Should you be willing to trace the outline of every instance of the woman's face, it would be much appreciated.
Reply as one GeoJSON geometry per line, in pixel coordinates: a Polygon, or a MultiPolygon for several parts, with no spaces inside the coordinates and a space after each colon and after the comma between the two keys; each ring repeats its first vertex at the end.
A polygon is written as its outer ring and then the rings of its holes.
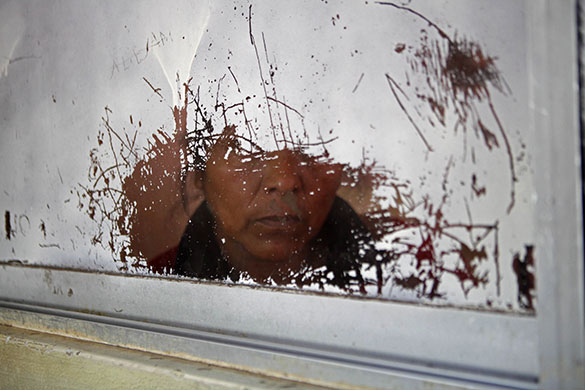
{"type": "Polygon", "coordinates": [[[220,244],[229,257],[242,255],[258,260],[273,262],[285,261],[295,254],[302,253],[308,242],[318,234],[330,210],[340,183],[340,165],[321,162],[297,151],[285,150],[254,155],[238,153],[237,141],[224,136],[212,149],[206,166],[203,188],[207,202],[217,222],[217,233],[220,244]]]}

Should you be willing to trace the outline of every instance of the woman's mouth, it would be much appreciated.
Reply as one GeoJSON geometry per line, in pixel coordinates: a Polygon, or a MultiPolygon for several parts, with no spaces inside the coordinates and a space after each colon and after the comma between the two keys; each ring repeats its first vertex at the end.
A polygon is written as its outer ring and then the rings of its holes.
{"type": "Polygon", "coordinates": [[[271,215],[256,219],[255,223],[268,228],[278,230],[287,230],[295,228],[301,221],[299,217],[294,215],[271,215]]]}

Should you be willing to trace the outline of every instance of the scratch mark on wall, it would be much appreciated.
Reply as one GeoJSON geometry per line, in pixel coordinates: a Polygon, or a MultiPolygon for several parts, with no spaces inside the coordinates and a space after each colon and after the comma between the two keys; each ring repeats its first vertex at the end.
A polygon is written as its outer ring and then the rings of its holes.
{"type": "Polygon", "coordinates": [[[57,170],[58,174],[61,184],[64,184],[64,182],[60,171],[58,167],[57,170]]]}
{"type": "Polygon", "coordinates": [[[361,73],[361,75],[358,80],[355,86],[352,91],[352,93],[355,93],[359,86],[364,76],[364,73],[361,73]]]}
{"type": "Polygon", "coordinates": [[[46,238],[47,235],[45,222],[42,219],[41,222],[39,225],[39,229],[40,229],[42,233],[44,238],[46,238]]]}
{"type": "Polygon", "coordinates": [[[56,248],[61,249],[60,245],[58,244],[39,244],[39,247],[44,248],[56,248]]]}

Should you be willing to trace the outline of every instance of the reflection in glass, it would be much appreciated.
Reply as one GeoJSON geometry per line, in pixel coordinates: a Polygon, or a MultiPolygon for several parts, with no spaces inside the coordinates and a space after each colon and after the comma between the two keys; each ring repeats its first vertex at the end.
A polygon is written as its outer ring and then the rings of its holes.
{"type": "Polygon", "coordinates": [[[376,265],[370,234],[353,209],[336,194],[340,184],[341,166],[304,154],[301,150],[288,149],[258,154],[242,153],[240,142],[235,136],[235,129],[228,127],[209,152],[209,158],[198,182],[206,199],[192,217],[179,247],[176,268],[176,273],[206,279],[240,281],[243,273],[256,282],[265,284],[324,285],[329,284],[344,289],[354,287],[365,292],[365,283],[375,283],[364,279],[360,269],[366,264],[376,265]]]}

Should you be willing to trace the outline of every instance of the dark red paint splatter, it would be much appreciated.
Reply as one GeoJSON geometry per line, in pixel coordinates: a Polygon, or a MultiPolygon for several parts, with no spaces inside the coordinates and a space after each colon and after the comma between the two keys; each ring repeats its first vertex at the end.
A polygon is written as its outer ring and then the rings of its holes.
{"type": "MultiPolygon", "coordinates": [[[[515,203],[515,188],[517,180],[513,151],[506,131],[492,102],[490,87],[503,94],[509,93],[509,89],[496,64],[496,58],[486,54],[480,44],[463,37],[452,37],[440,27],[425,16],[407,7],[390,2],[379,2],[378,4],[389,6],[411,13],[427,23],[431,29],[439,33],[439,38],[429,38],[430,34],[426,30],[422,31],[419,47],[409,53],[408,60],[412,74],[423,74],[429,93],[417,93],[417,98],[428,105],[433,115],[427,119],[433,124],[433,119],[444,125],[446,108],[451,107],[458,118],[454,127],[455,132],[460,128],[466,132],[471,129],[482,139],[487,149],[491,150],[500,146],[497,134],[488,127],[480,114],[477,105],[483,101],[487,102],[491,115],[497,126],[497,132],[504,145],[508,159],[510,175],[510,200],[506,211],[510,213],[515,203]]],[[[387,74],[388,83],[395,98],[429,151],[433,151],[420,127],[416,123],[403,101],[409,99],[391,74],[387,74]]]]}
{"type": "Polygon", "coordinates": [[[523,258],[521,258],[519,253],[515,253],[513,257],[512,267],[516,275],[518,287],[518,293],[517,297],[519,306],[524,309],[533,310],[534,308],[535,280],[534,272],[533,274],[535,264],[534,259],[534,247],[531,245],[525,245],[525,254],[523,258]]]}
{"type": "MultiPolygon", "coordinates": [[[[159,130],[152,137],[145,154],[139,158],[135,150],[136,132],[133,136],[116,132],[110,122],[108,107],[103,120],[104,130],[98,134],[98,148],[108,148],[108,155],[114,159],[114,165],[103,167],[97,148],[91,151],[90,185],[78,192],[81,206],[100,228],[92,239],[95,244],[107,245],[116,260],[122,263],[120,269],[147,267],[155,272],[166,273],[173,270],[176,248],[189,214],[176,208],[184,202],[183,182],[188,173],[203,167],[206,148],[214,141],[213,130],[205,108],[199,106],[199,91],[192,91],[186,83],[183,106],[172,108],[176,131],[171,135],[159,130]],[[187,117],[189,107],[194,108],[195,130],[189,131],[187,117]]],[[[426,197],[422,202],[415,198],[409,182],[397,179],[393,173],[365,160],[359,168],[345,167],[346,186],[339,191],[356,204],[355,198],[366,196],[366,205],[359,212],[377,240],[388,235],[395,236],[392,250],[380,251],[380,262],[375,265],[377,280],[366,283],[376,285],[380,295],[384,286],[391,283],[403,289],[415,291],[419,297],[430,299],[443,298],[440,289],[442,276],[449,273],[457,278],[465,295],[472,289],[488,284],[488,272],[480,270],[482,263],[493,260],[496,266],[496,282],[499,290],[498,224],[478,224],[447,221],[442,212],[448,195],[445,183],[443,200],[435,205],[426,197]],[[392,192],[388,207],[381,209],[372,191],[381,186],[392,192]],[[401,273],[395,266],[399,259],[413,259],[414,271],[401,273]],[[470,239],[463,239],[460,231],[468,232],[470,239]],[[450,243],[450,249],[445,249],[445,242],[450,243]],[[457,261],[446,261],[455,257],[457,261]]],[[[473,109],[476,100],[488,100],[510,155],[509,142],[490,101],[489,86],[504,92],[505,85],[493,58],[486,55],[478,44],[464,39],[451,39],[445,32],[421,15],[439,34],[441,39],[433,41],[423,34],[421,47],[416,51],[402,43],[395,45],[394,52],[410,54],[411,71],[425,73],[433,94],[419,94],[415,97],[429,106],[435,121],[444,125],[446,107],[454,106],[464,128],[468,125],[482,137],[488,150],[499,147],[498,136],[487,128],[473,109]]],[[[396,99],[427,146],[432,151],[422,131],[411,117],[403,100],[406,95],[390,74],[386,74],[387,81],[396,99]]],[[[252,5],[248,10],[250,43],[255,51],[261,78],[263,74],[258,50],[252,30],[252,5]]],[[[327,285],[327,276],[316,273],[311,277],[297,282],[298,286],[314,283],[327,285]]],[[[264,90],[268,108],[271,102],[296,110],[264,90]]],[[[485,195],[486,187],[479,187],[474,174],[471,185],[476,196],[485,195]]],[[[514,259],[515,267],[521,270],[529,254],[523,261],[514,259]]],[[[144,79],[153,92],[162,98],[159,89],[144,79]]],[[[215,111],[229,109],[216,102],[215,111]]],[[[229,66],[229,71],[237,86],[237,78],[229,66]]],[[[532,305],[532,298],[524,298],[528,307],[532,305]]],[[[524,285],[530,286],[530,279],[523,277],[524,285]]],[[[276,69],[270,64],[271,79],[276,69]]],[[[363,77],[363,73],[354,88],[354,93],[363,77]]],[[[266,42],[262,33],[264,48],[267,57],[266,42]]],[[[262,85],[268,85],[267,79],[262,79],[262,85]]],[[[514,168],[511,164],[512,176],[515,181],[514,168]]]]}

